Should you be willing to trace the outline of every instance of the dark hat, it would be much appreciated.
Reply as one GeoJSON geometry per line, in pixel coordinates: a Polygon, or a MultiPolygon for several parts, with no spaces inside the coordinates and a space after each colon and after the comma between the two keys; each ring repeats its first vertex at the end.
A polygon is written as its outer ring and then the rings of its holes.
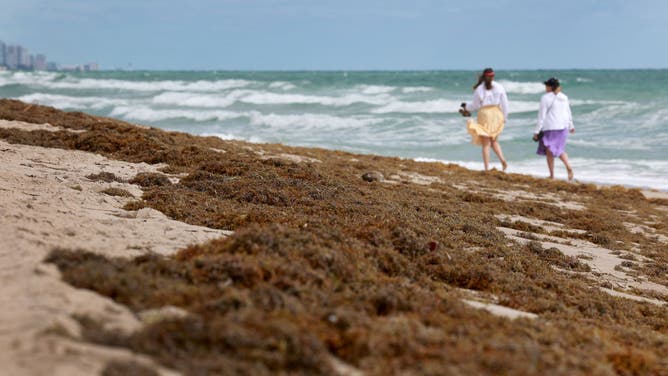
{"type": "Polygon", "coordinates": [[[542,83],[544,83],[544,85],[549,86],[553,88],[559,87],[560,85],[560,83],[558,79],[554,77],[552,77],[542,83]]]}

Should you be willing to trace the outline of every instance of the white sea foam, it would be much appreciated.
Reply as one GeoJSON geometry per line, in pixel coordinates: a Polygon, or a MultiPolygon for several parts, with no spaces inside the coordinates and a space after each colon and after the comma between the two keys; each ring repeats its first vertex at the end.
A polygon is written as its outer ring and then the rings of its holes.
{"type": "Polygon", "coordinates": [[[244,87],[249,85],[253,82],[247,80],[235,79],[212,81],[205,81],[203,80],[191,82],[166,80],[162,81],[132,81],[112,79],[98,79],[86,78],[82,79],[72,78],[60,81],[48,80],[35,80],[27,84],[55,89],[119,90],[145,92],[172,91],[209,92],[215,92],[244,87]]]}
{"type": "Polygon", "coordinates": [[[405,87],[400,90],[404,93],[408,94],[422,92],[426,92],[433,91],[434,89],[430,87],[405,87]]]}
{"type": "Polygon", "coordinates": [[[663,134],[668,135],[668,131],[666,126],[668,123],[668,108],[662,108],[662,109],[651,111],[647,111],[643,117],[640,120],[639,124],[637,125],[639,129],[644,129],[648,128],[653,130],[657,130],[664,129],[663,134]]]}
{"type": "Polygon", "coordinates": [[[465,129],[465,119],[448,117],[424,117],[415,115],[408,118],[398,119],[390,117],[384,118],[382,124],[374,127],[367,127],[364,132],[358,133],[354,139],[356,145],[373,146],[385,151],[389,147],[394,147],[405,150],[419,150],[425,147],[440,147],[467,143],[470,138],[465,129]]]}
{"type": "Polygon", "coordinates": [[[223,133],[203,133],[202,136],[208,137],[210,136],[217,137],[223,140],[235,140],[247,142],[252,143],[263,143],[272,142],[271,139],[265,139],[262,137],[256,135],[246,136],[239,135],[235,134],[223,133]]]}
{"type": "Polygon", "coordinates": [[[275,81],[277,82],[272,82],[269,86],[269,88],[274,89],[278,89],[286,91],[295,89],[296,87],[295,85],[289,82],[275,81]]]}
{"type": "Polygon", "coordinates": [[[316,104],[326,106],[345,107],[357,103],[363,103],[379,105],[386,103],[391,98],[384,94],[369,96],[371,95],[350,94],[339,97],[293,94],[283,94],[255,91],[239,99],[242,102],[251,104],[262,105],[295,104],[316,104]]]}
{"type": "Polygon", "coordinates": [[[499,80],[498,82],[503,86],[508,93],[527,94],[536,94],[545,92],[545,87],[542,83],[536,82],[517,82],[513,81],[499,80]]]}
{"type": "Polygon", "coordinates": [[[110,116],[115,117],[121,117],[125,119],[147,122],[155,122],[172,119],[185,119],[197,121],[223,121],[246,116],[242,113],[227,111],[213,111],[170,109],[156,109],[145,106],[118,106],[111,111],[110,116]]]}
{"type": "Polygon", "coordinates": [[[275,142],[275,140],[270,139],[272,138],[266,139],[256,135],[244,136],[236,134],[222,133],[203,133],[202,136],[208,137],[210,136],[217,137],[223,140],[237,140],[252,143],[260,143],[275,142]]]}
{"type": "Polygon", "coordinates": [[[668,161],[660,160],[628,160],[622,159],[608,160],[575,158],[571,158],[573,167],[576,172],[576,177],[583,181],[594,182],[608,184],[615,184],[634,187],[668,190],[668,161]]]}
{"type": "Polygon", "coordinates": [[[591,112],[580,114],[578,117],[580,121],[590,124],[601,124],[605,125],[611,121],[615,122],[620,120],[627,122],[632,119],[635,122],[637,122],[637,117],[648,112],[654,111],[654,105],[650,104],[643,104],[632,102],[614,102],[600,107],[591,112]]]}
{"type": "Polygon", "coordinates": [[[510,100],[508,105],[510,113],[514,113],[537,112],[539,109],[539,103],[531,101],[518,101],[510,100]]]}
{"type": "Polygon", "coordinates": [[[576,82],[583,83],[588,83],[593,82],[593,80],[589,78],[577,77],[576,80],[576,82]]]}
{"type": "Polygon", "coordinates": [[[108,107],[128,105],[129,101],[122,99],[118,99],[99,97],[80,97],[41,93],[35,93],[16,98],[22,101],[30,103],[35,103],[63,109],[92,109],[96,110],[108,107]]]}
{"type": "Polygon", "coordinates": [[[233,90],[225,94],[220,94],[212,93],[208,94],[184,92],[168,92],[162,93],[154,97],[151,101],[155,104],[164,105],[170,105],[182,107],[220,108],[225,108],[237,102],[240,98],[254,92],[247,90],[233,90]]]}
{"type": "Polygon", "coordinates": [[[647,150],[651,150],[650,144],[651,140],[632,139],[626,138],[621,140],[607,139],[599,137],[595,139],[590,138],[586,139],[572,137],[568,140],[569,144],[587,148],[606,149],[613,149],[634,150],[638,151],[647,150]]]}
{"type": "Polygon", "coordinates": [[[435,100],[412,102],[398,101],[394,101],[383,106],[372,110],[371,112],[376,114],[399,113],[457,113],[461,102],[459,101],[443,99],[435,99],[435,100]]]}
{"type": "MultiPolygon", "coordinates": [[[[380,114],[395,113],[417,113],[457,113],[460,105],[461,101],[442,99],[437,99],[433,100],[411,102],[403,101],[394,101],[376,109],[371,110],[372,113],[380,114]]],[[[516,101],[510,101],[509,106],[509,112],[512,113],[537,112],[540,105],[536,102],[516,101]]]]}
{"type": "Polygon", "coordinates": [[[367,85],[357,85],[354,90],[357,92],[361,92],[363,94],[371,95],[388,93],[396,89],[395,87],[389,86],[367,85]]]}
{"type": "Polygon", "coordinates": [[[631,102],[611,100],[590,100],[574,99],[569,97],[569,102],[571,106],[590,105],[623,105],[628,104],[633,105],[633,103],[631,102]]]}
{"type": "Polygon", "coordinates": [[[257,105],[278,105],[307,104],[338,107],[345,107],[356,103],[377,104],[383,104],[389,101],[390,97],[383,95],[369,96],[357,94],[351,94],[338,97],[308,95],[296,94],[286,94],[255,90],[247,90],[235,90],[225,93],[206,93],[170,92],[162,93],[153,98],[153,103],[164,105],[170,105],[190,107],[218,108],[227,107],[237,102],[240,102],[257,105]]]}
{"type": "Polygon", "coordinates": [[[172,80],[152,81],[138,81],[111,79],[79,78],[60,73],[46,72],[0,72],[0,87],[13,84],[52,89],[91,90],[99,89],[104,90],[119,90],[144,92],[167,91],[215,92],[244,87],[251,85],[253,81],[234,79],[211,81],[176,81],[172,80]]]}
{"type": "MultiPolygon", "coordinates": [[[[624,160],[607,160],[576,158],[569,158],[575,173],[576,181],[612,185],[621,185],[629,187],[648,188],[663,190],[668,190],[668,161],[654,160],[642,160],[638,161],[624,160]]],[[[510,161],[507,172],[526,174],[538,177],[546,177],[548,173],[544,158],[538,158],[522,161],[510,161]]],[[[451,163],[475,170],[483,170],[483,163],[479,161],[443,160],[430,158],[415,158],[416,161],[451,163]]],[[[555,166],[555,178],[566,181],[567,175],[565,168],[557,162],[555,166]]],[[[491,167],[500,168],[496,160],[492,160],[491,167]]]]}
{"type": "Polygon", "coordinates": [[[202,133],[201,136],[206,137],[212,136],[217,137],[223,140],[245,140],[245,138],[234,134],[224,133],[202,133]]]}
{"type": "Polygon", "coordinates": [[[367,117],[343,117],[321,114],[288,114],[290,115],[272,113],[268,114],[264,114],[256,111],[253,111],[248,114],[250,118],[250,124],[256,126],[265,126],[285,130],[289,130],[293,132],[297,129],[301,131],[308,130],[326,130],[330,131],[340,129],[360,128],[380,123],[382,119],[367,117]]]}
{"type": "Polygon", "coordinates": [[[58,73],[48,72],[41,72],[43,71],[35,72],[7,71],[2,71],[0,74],[0,87],[10,85],[16,84],[23,85],[33,85],[38,84],[41,82],[47,82],[52,81],[58,77],[58,73]]]}

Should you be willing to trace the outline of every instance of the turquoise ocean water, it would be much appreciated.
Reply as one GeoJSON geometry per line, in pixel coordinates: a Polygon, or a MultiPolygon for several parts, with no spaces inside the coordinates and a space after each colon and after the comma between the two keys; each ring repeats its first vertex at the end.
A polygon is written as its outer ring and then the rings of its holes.
{"type": "MultiPolygon", "coordinates": [[[[69,110],[76,110],[166,129],[254,142],[273,142],[301,146],[311,146],[432,161],[452,162],[474,169],[482,169],[480,148],[470,144],[464,120],[457,112],[460,102],[470,101],[477,72],[470,71],[292,72],[183,72],[127,71],[81,73],[0,71],[0,97],[13,98],[69,110]]],[[[506,87],[510,103],[510,117],[500,141],[510,165],[509,171],[540,176],[548,175],[544,157],[535,156],[536,144],[530,140],[537,114],[539,99],[545,88],[541,82],[551,76],[559,77],[571,102],[577,132],[569,138],[567,149],[578,180],[591,182],[668,190],[668,70],[569,70],[565,71],[497,71],[496,80],[506,87]]],[[[566,178],[563,166],[557,161],[557,178],[566,178]]],[[[492,154],[493,166],[500,167],[492,154]]]]}

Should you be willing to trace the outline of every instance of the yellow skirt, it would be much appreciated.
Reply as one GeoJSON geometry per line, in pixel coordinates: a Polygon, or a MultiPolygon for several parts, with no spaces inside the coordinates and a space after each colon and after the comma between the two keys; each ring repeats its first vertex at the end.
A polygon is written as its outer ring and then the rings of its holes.
{"type": "Polygon", "coordinates": [[[467,131],[472,136],[471,143],[478,145],[482,145],[481,137],[487,137],[495,139],[500,135],[504,127],[504,116],[498,105],[483,106],[478,112],[477,121],[470,119],[467,120],[467,131]]]}

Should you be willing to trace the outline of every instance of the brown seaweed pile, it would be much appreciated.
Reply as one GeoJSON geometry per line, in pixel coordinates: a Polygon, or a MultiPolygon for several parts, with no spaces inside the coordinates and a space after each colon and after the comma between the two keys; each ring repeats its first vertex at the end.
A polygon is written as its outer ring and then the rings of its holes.
{"type": "MultiPolygon", "coordinates": [[[[185,248],[172,257],[146,255],[131,259],[110,259],[81,250],[55,250],[46,261],[57,264],[67,282],[110,297],[138,313],[171,305],[187,310],[188,316],[154,322],[129,337],[103,331],[97,323],[81,317],[88,341],[133,349],[186,374],[343,374],[352,369],[375,375],[404,374],[625,374],[668,374],[668,308],[609,296],[582,273],[591,271],[577,259],[532,241],[524,245],[509,241],[496,227],[503,226],[539,233],[544,230],[529,223],[503,221],[494,216],[500,213],[535,218],[584,231],[570,235],[610,249],[635,252],[649,261],[636,268],[654,282],[668,286],[668,252],[661,240],[632,231],[624,224],[650,218],[645,224],[658,234],[668,235],[666,202],[646,200],[638,190],[548,181],[514,174],[473,172],[457,166],[279,145],[255,145],[137,127],[123,122],[0,99],[0,118],[50,124],[85,132],[49,132],[0,129],[0,138],[16,143],[90,151],[125,161],[167,164],[165,174],[184,174],[176,185],[161,174],[141,174],[132,181],[145,189],[141,200],[128,204],[128,211],[150,206],[179,221],[236,232],[231,237],[185,248]],[[461,301],[472,291],[497,298],[498,304],[539,315],[537,319],[508,320],[468,306],[461,301]],[[522,189],[548,198],[540,200],[502,199],[501,193],[522,189]],[[579,210],[557,205],[563,196],[579,202],[585,209],[579,210]],[[361,177],[371,171],[386,178],[368,182],[361,177]],[[431,177],[428,184],[415,184],[416,177],[431,177]]],[[[128,365],[114,365],[109,372],[128,365]]]]}

